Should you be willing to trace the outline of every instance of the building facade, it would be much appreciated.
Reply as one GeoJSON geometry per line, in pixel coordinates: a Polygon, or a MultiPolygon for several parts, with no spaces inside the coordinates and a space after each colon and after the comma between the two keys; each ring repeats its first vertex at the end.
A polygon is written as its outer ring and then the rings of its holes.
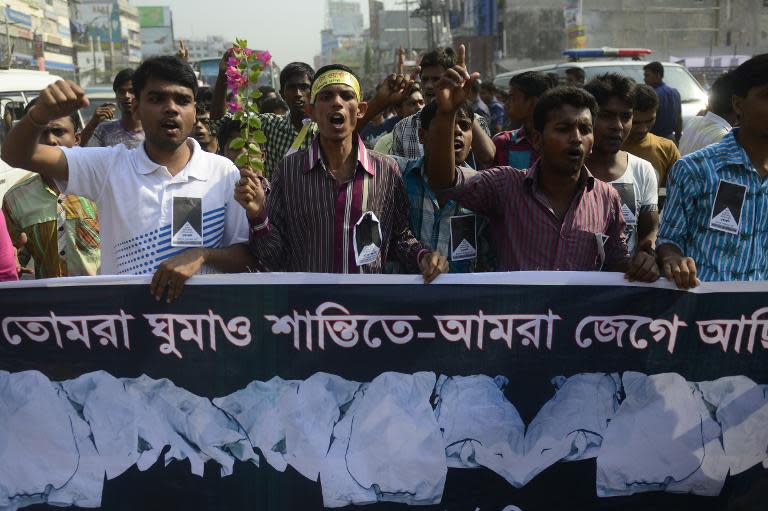
{"type": "Polygon", "coordinates": [[[79,80],[82,86],[103,85],[111,85],[112,77],[121,69],[127,67],[136,67],[142,59],[139,17],[137,8],[125,0],[117,0],[110,2],[95,0],[70,0],[69,7],[72,29],[72,35],[79,80]]]}
{"type": "Polygon", "coordinates": [[[73,46],[71,36],[68,4],[67,0],[6,0],[0,10],[4,26],[0,35],[0,53],[3,67],[46,70],[70,79],[75,78],[75,68],[73,46]]]}

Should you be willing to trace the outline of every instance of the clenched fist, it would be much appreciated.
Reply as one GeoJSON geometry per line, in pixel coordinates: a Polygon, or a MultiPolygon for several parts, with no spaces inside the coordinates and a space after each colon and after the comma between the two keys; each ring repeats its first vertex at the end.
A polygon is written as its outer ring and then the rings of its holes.
{"type": "Polygon", "coordinates": [[[266,193],[259,177],[256,173],[247,169],[240,169],[241,178],[237,183],[234,194],[235,199],[246,211],[247,217],[251,220],[255,220],[262,211],[264,206],[266,193]]]}
{"type": "Polygon", "coordinates": [[[45,88],[41,93],[37,101],[27,114],[35,124],[43,126],[55,119],[68,116],[80,108],[87,107],[89,102],[83,89],[72,81],[59,80],[45,88]]]}

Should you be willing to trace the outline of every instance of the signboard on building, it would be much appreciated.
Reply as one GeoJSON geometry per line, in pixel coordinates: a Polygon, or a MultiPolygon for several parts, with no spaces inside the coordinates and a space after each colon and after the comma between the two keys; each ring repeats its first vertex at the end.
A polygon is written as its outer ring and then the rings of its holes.
{"type": "Polygon", "coordinates": [[[95,3],[93,4],[79,4],[77,8],[77,22],[83,26],[88,39],[95,37],[103,43],[108,43],[111,41],[119,47],[122,39],[119,8],[115,5],[111,3],[95,3]]]}
{"type": "Polygon", "coordinates": [[[166,6],[138,6],[139,17],[139,21],[141,28],[168,27],[172,26],[172,18],[170,8],[166,6]]]}

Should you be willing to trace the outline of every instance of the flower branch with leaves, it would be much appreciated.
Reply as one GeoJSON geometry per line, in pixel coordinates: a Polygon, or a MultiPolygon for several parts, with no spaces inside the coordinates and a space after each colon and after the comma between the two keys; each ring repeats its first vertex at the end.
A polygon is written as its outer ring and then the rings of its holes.
{"type": "Polygon", "coordinates": [[[243,150],[234,163],[239,167],[245,167],[262,175],[264,171],[264,154],[260,145],[266,142],[266,136],[261,128],[261,123],[258,117],[259,110],[257,102],[262,94],[257,87],[258,81],[261,74],[270,64],[271,56],[268,51],[255,51],[248,48],[246,40],[236,39],[227,63],[226,76],[229,88],[232,92],[232,100],[228,105],[230,113],[235,120],[239,121],[241,127],[240,136],[232,140],[229,145],[230,149],[243,150]]]}

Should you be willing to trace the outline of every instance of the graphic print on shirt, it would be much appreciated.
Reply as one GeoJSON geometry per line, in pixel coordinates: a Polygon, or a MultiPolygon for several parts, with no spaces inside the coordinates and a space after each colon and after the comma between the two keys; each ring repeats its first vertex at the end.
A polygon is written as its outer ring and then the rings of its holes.
{"type": "Polygon", "coordinates": [[[202,198],[198,197],[182,197],[174,196],[172,208],[172,236],[171,245],[175,247],[199,247],[203,245],[202,224],[202,198]]]}
{"type": "Polygon", "coordinates": [[[477,240],[476,215],[451,216],[450,221],[451,251],[451,261],[458,261],[477,258],[477,240]]]}
{"type": "Polygon", "coordinates": [[[376,261],[380,253],[382,241],[382,234],[379,220],[371,210],[362,215],[354,227],[353,240],[356,262],[357,266],[362,266],[376,261]]]}
{"type": "Polygon", "coordinates": [[[746,186],[728,181],[724,180],[720,180],[716,194],[710,220],[710,228],[731,234],[739,234],[741,219],[741,214],[746,194],[746,186]]]}
{"type": "MultiPolygon", "coordinates": [[[[115,247],[115,255],[117,262],[117,274],[150,274],[154,272],[160,263],[188,249],[187,247],[174,247],[171,243],[173,225],[169,224],[119,243],[115,247]]],[[[224,235],[227,204],[226,206],[202,213],[202,231],[203,241],[201,246],[209,248],[220,248],[224,235]]]]}
{"type": "Polygon", "coordinates": [[[625,232],[628,248],[632,251],[634,246],[639,212],[633,183],[610,183],[619,194],[621,202],[621,211],[626,223],[625,232]]]}

